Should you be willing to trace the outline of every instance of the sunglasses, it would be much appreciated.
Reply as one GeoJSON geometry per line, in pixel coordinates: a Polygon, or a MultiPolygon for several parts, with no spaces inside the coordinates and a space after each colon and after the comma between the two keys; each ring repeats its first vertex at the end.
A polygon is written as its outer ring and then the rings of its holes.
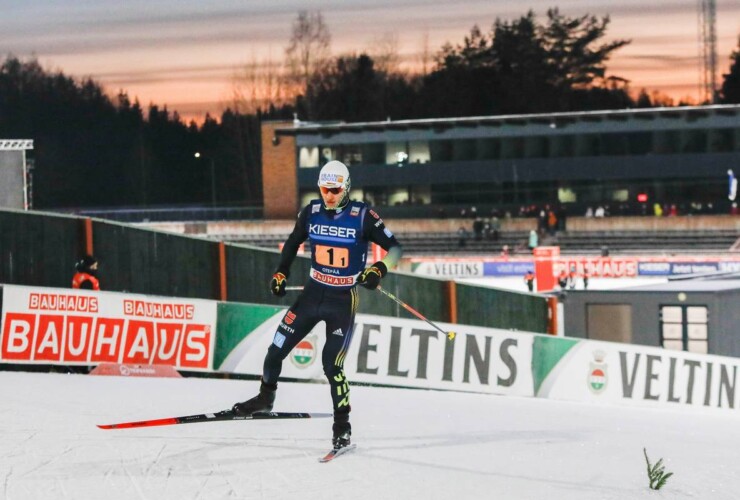
{"type": "Polygon", "coordinates": [[[333,188],[329,188],[321,186],[320,189],[321,193],[325,195],[329,193],[336,195],[341,194],[344,190],[345,189],[341,187],[333,188]]]}

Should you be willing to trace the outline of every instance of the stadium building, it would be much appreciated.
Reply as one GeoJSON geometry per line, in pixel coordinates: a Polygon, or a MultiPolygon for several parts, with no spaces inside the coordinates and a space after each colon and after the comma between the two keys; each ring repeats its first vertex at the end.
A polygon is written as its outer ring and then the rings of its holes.
{"type": "Polygon", "coordinates": [[[476,206],[479,214],[495,209],[516,215],[523,207],[562,203],[571,215],[581,215],[590,207],[602,206],[614,215],[651,214],[654,204],[679,204],[683,213],[729,213],[728,187],[740,162],[740,105],[710,106],[638,109],[584,112],[349,123],[270,122],[263,124],[263,180],[266,218],[292,218],[300,205],[316,195],[317,169],[329,160],[341,160],[349,166],[353,183],[353,195],[383,208],[383,213],[394,217],[426,217],[441,214],[458,215],[462,209],[476,206]]]}

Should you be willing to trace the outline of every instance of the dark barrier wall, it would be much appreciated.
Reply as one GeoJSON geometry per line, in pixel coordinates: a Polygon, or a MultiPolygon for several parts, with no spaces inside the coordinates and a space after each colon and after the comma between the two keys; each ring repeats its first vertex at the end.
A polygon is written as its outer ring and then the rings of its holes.
{"type": "MultiPolygon", "coordinates": [[[[425,317],[432,321],[450,321],[449,312],[445,294],[446,282],[441,280],[397,273],[390,273],[381,282],[382,287],[416,310],[425,317]]],[[[371,291],[359,286],[360,307],[358,312],[370,314],[375,314],[407,318],[416,318],[414,316],[388,297],[378,291],[371,291]]]]}
{"type": "MultiPolygon", "coordinates": [[[[280,305],[284,307],[290,306],[299,292],[289,290],[284,298],[279,298],[272,295],[269,290],[269,282],[278,265],[280,254],[277,250],[272,251],[246,245],[226,244],[226,267],[228,275],[227,288],[227,297],[230,301],[280,305]]],[[[288,286],[300,286],[304,284],[310,267],[310,259],[298,257],[293,263],[288,281],[288,286]]]]}
{"type": "MultiPolygon", "coordinates": [[[[95,220],[88,224],[81,218],[2,210],[0,214],[0,283],[58,287],[70,287],[74,263],[89,244],[100,263],[99,275],[102,290],[222,300],[222,288],[227,301],[290,306],[300,292],[291,291],[282,299],[269,294],[268,284],[280,258],[278,252],[238,244],[225,244],[222,258],[220,243],[186,236],[138,228],[119,223],[95,220]]],[[[469,285],[456,285],[453,296],[447,281],[392,272],[382,281],[382,286],[432,321],[453,322],[457,313],[457,323],[540,332],[547,332],[547,305],[544,297],[469,285]],[[456,295],[455,306],[449,303],[456,295]]],[[[415,317],[382,293],[359,288],[360,306],[358,312],[408,318],[415,317]]],[[[308,278],[310,259],[300,256],[293,264],[288,285],[302,286],[308,278]]]]}
{"type": "Polygon", "coordinates": [[[0,283],[36,286],[65,287],[71,286],[75,263],[83,250],[81,242],[82,227],[80,219],[69,217],[9,210],[1,210],[0,215],[0,283]]]}
{"type": "Polygon", "coordinates": [[[458,323],[481,326],[494,326],[499,328],[540,332],[546,332],[548,323],[548,311],[543,297],[527,294],[465,284],[457,284],[456,288],[458,323]]]}
{"type": "Polygon", "coordinates": [[[95,254],[99,261],[99,274],[101,281],[101,288],[106,290],[197,298],[217,298],[218,282],[218,243],[201,239],[168,233],[136,228],[123,224],[95,220],[93,224],[93,242],[95,254]]]}

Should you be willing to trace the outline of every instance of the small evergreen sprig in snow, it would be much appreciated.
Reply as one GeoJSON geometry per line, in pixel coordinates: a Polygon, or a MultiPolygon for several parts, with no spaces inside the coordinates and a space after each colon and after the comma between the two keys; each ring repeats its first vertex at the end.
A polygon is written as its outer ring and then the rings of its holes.
{"type": "Polygon", "coordinates": [[[657,461],[654,465],[651,465],[645,448],[643,448],[645,458],[647,465],[647,471],[651,489],[658,490],[664,486],[669,478],[674,474],[671,472],[666,473],[662,458],[657,461]]]}

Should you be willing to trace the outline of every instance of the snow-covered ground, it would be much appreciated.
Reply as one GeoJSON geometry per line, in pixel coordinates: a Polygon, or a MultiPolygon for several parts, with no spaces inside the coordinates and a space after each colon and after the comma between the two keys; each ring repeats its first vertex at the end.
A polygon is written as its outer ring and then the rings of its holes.
{"type": "MultiPolygon", "coordinates": [[[[256,393],[257,382],[208,379],[164,379],[0,372],[0,423],[3,453],[0,458],[0,498],[7,499],[313,499],[610,499],[736,499],[740,490],[740,470],[736,462],[740,445],[740,415],[717,410],[620,408],[510,397],[419,390],[352,387],[353,437],[359,448],[327,465],[316,461],[330,446],[331,419],[225,422],[120,430],[99,430],[95,424],[199,413],[223,409],[256,393]],[[648,490],[643,446],[653,461],[663,457],[668,471],[676,473],[661,491],[648,490]]],[[[330,400],[327,385],[280,383],[275,411],[330,411],[330,400]]]]}

